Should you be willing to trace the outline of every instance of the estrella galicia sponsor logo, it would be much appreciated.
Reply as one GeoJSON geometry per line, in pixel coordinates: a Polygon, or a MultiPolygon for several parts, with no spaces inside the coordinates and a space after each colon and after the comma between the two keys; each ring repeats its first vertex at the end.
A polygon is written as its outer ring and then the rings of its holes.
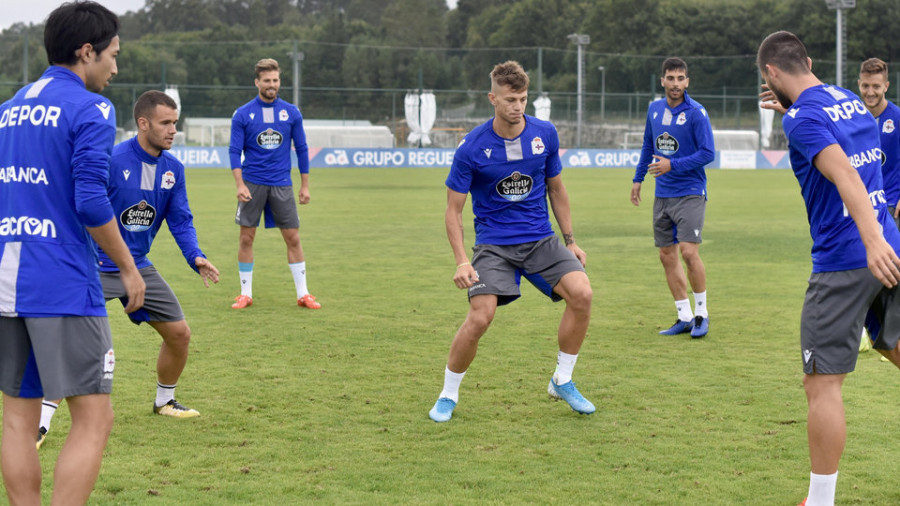
{"type": "Polygon", "coordinates": [[[130,232],[142,232],[150,229],[155,220],[156,214],[155,208],[142,199],[142,201],[124,210],[120,215],[120,222],[124,229],[130,232]]]}
{"type": "Polygon", "coordinates": [[[257,135],[256,140],[258,145],[264,149],[273,150],[281,146],[283,140],[283,136],[279,131],[269,128],[257,135]]]}
{"type": "Polygon", "coordinates": [[[533,180],[530,176],[521,174],[519,171],[516,171],[496,184],[496,189],[499,195],[505,199],[512,202],[517,202],[526,198],[530,193],[533,187],[533,180]]]}
{"type": "Polygon", "coordinates": [[[678,141],[667,132],[664,132],[656,138],[656,150],[665,155],[671,155],[677,152],[679,147],[678,141]]]}
{"type": "Polygon", "coordinates": [[[16,236],[25,235],[56,238],[56,229],[55,224],[52,220],[35,218],[26,216],[8,217],[0,219],[0,236],[16,236]]]}

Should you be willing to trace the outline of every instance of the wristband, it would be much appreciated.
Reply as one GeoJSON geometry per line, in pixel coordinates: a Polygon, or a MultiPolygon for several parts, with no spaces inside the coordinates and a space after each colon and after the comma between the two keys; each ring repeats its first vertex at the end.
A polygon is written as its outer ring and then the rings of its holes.
{"type": "Polygon", "coordinates": [[[465,262],[457,265],[457,269],[461,268],[462,267],[467,265],[471,265],[470,262],[465,262]]]}

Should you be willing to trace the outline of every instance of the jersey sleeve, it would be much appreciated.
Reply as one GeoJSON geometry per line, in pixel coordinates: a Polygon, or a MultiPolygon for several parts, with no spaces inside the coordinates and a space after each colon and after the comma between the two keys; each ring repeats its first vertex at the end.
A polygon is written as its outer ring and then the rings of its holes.
{"type": "Polygon", "coordinates": [[[115,110],[111,105],[106,118],[91,101],[77,114],[78,122],[74,127],[74,136],[72,160],[72,174],[74,185],[74,199],[76,212],[82,222],[89,227],[96,227],[106,224],[115,217],[107,192],[107,187],[109,176],[109,166],[112,148],[115,141],[116,128],[115,110]]]}
{"type": "Polygon", "coordinates": [[[454,154],[449,174],[445,182],[446,186],[450,189],[459,193],[468,193],[472,182],[472,167],[465,146],[467,139],[464,139],[454,154]]]}
{"type": "Polygon", "coordinates": [[[231,132],[229,150],[229,156],[231,165],[231,169],[241,168],[241,156],[243,151],[245,134],[241,111],[238,108],[233,115],[231,125],[231,132]]]}
{"type": "Polygon", "coordinates": [[[175,184],[165,219],[169,229],[189,266],[195,271],[199,272],[194,260],[198,257],[207,258],[199,248],[196,231],[193,224],[193,218],[187,198],[185,177],[183,167],[175,184]]]}
{"type": "Polygon", "coordinates": [[[299,110],[295,110],[297,117],[292,126],[291,135],[298,162],[298,168],[301,174],[309,174],[309,160],[308,147],[304,128],[303,127],[303,120],[302,116],[299,112],[299,110]]]}
{"type": "Polygon", "coordinates": [[[813,115],[803,114],[802,112],[792,117],[786,115],[783,124],[786,136],[791,140],[791,147],[796,149],[811,165],[813,160],[826,146],[839,143],[822,119],[813,115]]]}
{"type": "Polygon", "coordinates": [[[548,179],[559,175],[562,171],[562,165],[559,153],[559,139],[558,132],[552,125],[548,130],[549,143],[547,141],[548,156],[545,175],[548,179]]]}
{"type": "Polygon", "coordinates": [[[706,111],[704,107],[699,107],[691,111],[691,125],[692,133],[696,146],[696,151],[692,154],[688,156],[680,158],[673,158],[671,161],[671,171],[700,169],[715,160],[715,153],[714,142],[711,125],[706,111]]]}
{"type": "Polygon", "coordinates": [[[633,182],[638,183],[643,182],[652,160],[652,155],[654,154],[653,139],[653,135],[651,121],[651,113],[648,111],[639,161],[636,168],[633,182]]]}

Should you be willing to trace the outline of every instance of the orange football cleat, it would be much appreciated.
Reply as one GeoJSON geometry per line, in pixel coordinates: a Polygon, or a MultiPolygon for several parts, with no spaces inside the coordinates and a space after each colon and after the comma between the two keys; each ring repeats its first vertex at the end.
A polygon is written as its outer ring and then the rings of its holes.
{"type": "Polygon", "coordinates": [[[235,302],[231,307],[234,309],[242,309],[251,306],[253,302],[252,298],[248,296],[244,295],[240,295],[234,298],[235,302]]]}
{"type": "Polygon", "coordinates": [[[321,309],[321,304],[316,301],[314,296],[310,294],[306,294],[297,301],[298,306],[307,308],[312,309],[321,309]]]}

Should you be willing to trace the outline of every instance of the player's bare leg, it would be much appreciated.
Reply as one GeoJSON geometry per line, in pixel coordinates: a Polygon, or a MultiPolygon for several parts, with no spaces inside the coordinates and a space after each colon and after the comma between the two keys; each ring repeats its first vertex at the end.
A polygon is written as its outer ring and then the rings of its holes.
{"type": "MultiPolygon", "coordinates": [[[[900,369],[900,344],[892,350],[883,350],[879,349],[877,350],[880,354],[886,358],[896,366],[900,369]]],[[[869,339],[866,335],[863,339],[869,339]]]]}
{"type": "Polygon", "coordinates": [[[163,384],[172,385],[176,384],[185,367],[189,352],[189,346],[191,335],[191,331],[185,320],[171,322],[164,322],[152,321],[148,323],[159,333],[163,340],[157,360],[157,369],[158,381],[163,384]]]}
{"type": "MultiPolygon", "coordinates": [[[[706,277],[705,266],[699,254],[699,243],[681,242],[679,245],[681,256],[684,261],[687,272],[687,278],[689,281],[693,292],[706,292],[706,277]]],[[[686,287],[685,289],[685,297],[686,295],[686,287]]]]}
{"type": "Polygon", "coordinates": [[[69,397],[66,399],[70,410],[72,422],[69,434],[60,452],[54,472],[54,489],[51,504],[82,504],[86,503],[98,476],[103,454],[114,421],[114,417],[109,394],[95,394],[69,397]]]}
{"type": "Polygon", "coordinates": [[[243,309],[252,305],[252,272],[254,259],[253,244],[255,239],[256,227],[249,227],[241,226],[239,234],[239,247],[238,252],[239,274],[241,285],[241,294],[235,298],[235,303],[231,305],[233,309],[243,309]]]}
{"type": "Polygon", "coordinates": [[[290,228],[288,229],[280,229],[287,248],[287,257],[288,263],[296,263],[305,261],[304,253],[299,235],[299,229],[295,228],[290,228]]]}
{"type": "Polygon", "coordinates": [[[556,370],[548,386],[548,395],[564,399],[572,409],[579,413],[590,414],[595,411],[595,406],[578,391],[572,378],[572,374],[579,351],[585,338],[590,319],[592,291],[587,274],[578,270],[565,274],[554,288],[555,292],[564,298],[566,305],[558,330],[558,341],[559,347],[556,370]]]}
{"type": "Polygon", "coordinates": [[[687,299],[687,280],[679,256],[677,244],[659,248],[659,257],[664,269],[667,283],[674,300],[682,300],[687,299]]]}
{"type": "Polygon", "coordinates": [[[453,372],[460,373],[466,372],[476,355],[479,341],[491,324],[497,308],[497,296],[490,294],[472,296],[470,303],[470,308],[465,321],[457,331],[451,344],[447,365],[448,369],[453,372]]]}
{"type": "Polygon", "coordinates": [[[7,495],[11,504],[41,505],[40,489],[42,472],[34,442],[35,430],[40,421],[41,399],[11,397],[3,394],[2,441],[0,443],[0,451],[2,462],[2,473],[7,495]]]}
{"type": "Polygon", "coordinates": [[[317,302],[315,296],[309,293],[307,285],[305,257],[297,228],[290,228],[286,229],[280,229],[287,248],[287,257],[289,266],[291,270],[297,295],[297,302],[298,306],[312,309],[321,309],[321,304],[317,302]]]}
{"type": "Polygon", "coordinates": [[[837,472],[838,464],[844,448],[846,436],[846,428],[841,391],[842,383],[846,374],[809,374],[804,376],[804,385],[808,401],[808,419],[807,426],[811,467],[811,471],[816,474],[827,475],[837,472]]]}
{"type": "Polygon", "coordinates": [[[249,227],[241,226],[240,229],[239,240],[238,261],[242,263],[252,263],[254,260],[253,246],[256,232],[256,227],[249,227]]]}

